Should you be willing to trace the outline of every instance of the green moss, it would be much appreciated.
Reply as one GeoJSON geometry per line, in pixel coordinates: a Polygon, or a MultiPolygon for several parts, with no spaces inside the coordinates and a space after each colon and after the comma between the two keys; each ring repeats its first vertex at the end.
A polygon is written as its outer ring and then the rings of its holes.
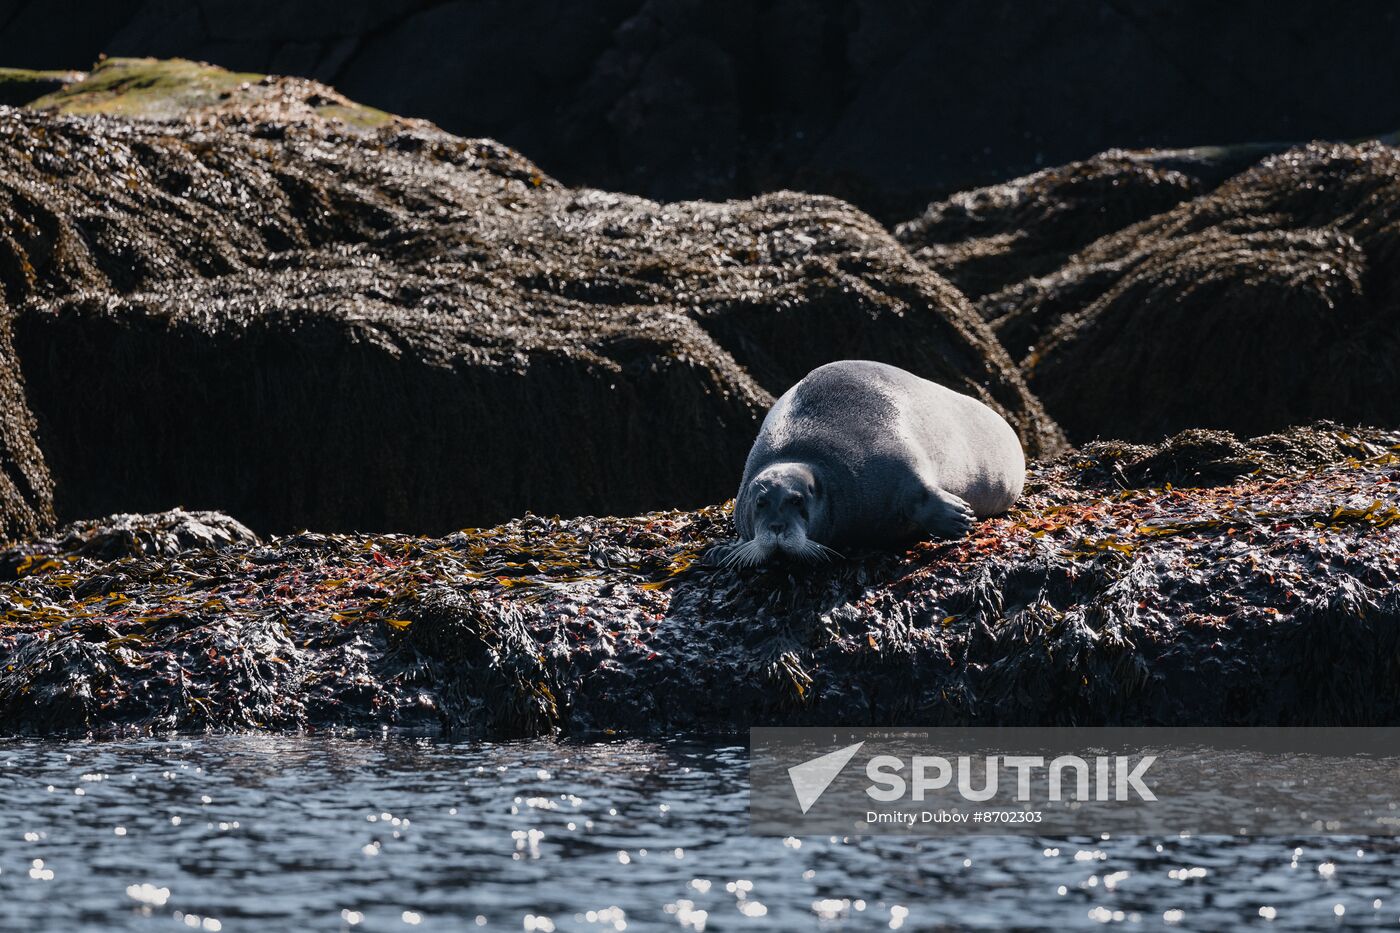
{"type": "Polygon", "coordinates": [[[42,70],[11,68],[0,67],[0,84],[11,84],[44,83],[56,81],[63,82],[73,80],[82,75],[80,72],[74,72],[58,70],[42,70]]]}
{"type": "MultiPolygon", "coordinates": [[[[105,114],[141,119],[171,119],[209,108],[253,109],[264,100],[288,89],[304,95],[295,79],[275,79],[256,73],[233,72],[210,64],[182,59],[110,58],[100,62],[84,76],[80,73],[37,99],[27,98],[31,108],[76,115],[105,114]]],[[[372,128],[393,120],[392,115],[342,99],[338,94],[329,99],[313,89],[334,94],[314,84],[306,102],[319,116],[361,128],[372,128]]],[[[57,74],[50,72],[33,72],[38,75],[57,74]]]]}
{"type": "Polygon", "coordinates": [[[326,119],[335,120],[366,129],[371,129],[394,120],[393,115],[375,108],[357,104],[348,106],[339,104],[326,104],[315,108],[317,113],[326,119]]]}
{"type": "Polygon", "coordinates": [[[100,62],[86,76],[32,102],[30,107],[68,114],[109,114],[156,119],[174,117],[188,110],[213,105],[244,83],[254,83],[263,79],[259,74],[230,72],[218,67],[181,59],[110,58],[100,62]]]}
{"type": "Polygon", "coordinates": [[[24,105],[42,96],[49,94],[82,77],[82,73],[65,71],[0,68],[0,104],[15,106],[24,105]]]}

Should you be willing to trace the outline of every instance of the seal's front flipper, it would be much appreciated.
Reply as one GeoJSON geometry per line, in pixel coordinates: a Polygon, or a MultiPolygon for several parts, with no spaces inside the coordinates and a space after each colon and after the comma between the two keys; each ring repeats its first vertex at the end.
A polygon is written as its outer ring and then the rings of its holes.
{"type": "Polygon", "coordinates": [[[977,518],[971,506],[961,498],[937,487],[930,487],[917,505],[911,511],[910,517],[919,528],[932,535],[944,538],[960,538],[969,532],[977,518]]]}

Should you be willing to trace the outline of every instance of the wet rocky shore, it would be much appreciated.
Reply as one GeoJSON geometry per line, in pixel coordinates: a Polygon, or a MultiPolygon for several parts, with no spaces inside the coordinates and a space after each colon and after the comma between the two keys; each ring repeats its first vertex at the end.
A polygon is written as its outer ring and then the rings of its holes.
{"type": "Polygon", "coordinates": [[[80,523],[0,554],[0,718],[11,731],[274,729],[401,727],[473,737],[739,730],[753,724],[1377,724],[1400,717],[1394,684],[1400,675],[1400,434],[1320,426],[1242,442],[1224,433],[1190,432],[1153,447],[1103,443],[1033,469],[1029,492],[1013,513],[979,523],[963,541],[923,543],[903,553],[854,554],[830,564],[733,571],[706,562],[706,550],[733,534],[722,507],[621,518],[526,518],[442,537],[303,534],[262,540],[223,514],[175,512],[80,523]]]}
{"type": "Polygon", "coordinates": [[[834,198],[781,191],[742,201],[666,203],[560,184],[513,150],[363,107],[322,85],[179,62],[109,59],[90,73],[11,75],[0,123],[0,699],[0,732],[408,727],[463,736],[731,731],[759,723],[1370,724],[1400,719],[1400,494],[1400,296],[1392,279],[1400,217],[1400,156],[1387,142],[1114,153],[938,201],[893,231],[834,198]],[[1011,514],[981,522],[968,538],[811,566],[728,571],[704,556],[734,533],[725,507],[760,419],[774,398],[813,367],[837,358],[882,359],[980,398],[1008,417],[1033,460],[1027,494],[1011,514]]]}

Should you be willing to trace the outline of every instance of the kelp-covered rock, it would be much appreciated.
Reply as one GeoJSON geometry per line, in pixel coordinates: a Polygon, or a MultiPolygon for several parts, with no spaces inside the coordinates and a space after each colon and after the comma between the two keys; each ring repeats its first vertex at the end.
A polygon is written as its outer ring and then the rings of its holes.
{"type": "MultiPolygon", "coordinates": [[[[741,729],[754,724],[1394,724],[1400,718],[1400,433],[1321,425],[1245,442],[1224,434],[1182,436],[1161,447],[1106,444],[1033,468],[1026,495],[1012,514],[980,522],[964,540],[923,543],[904,553],[853,554],[831,564],[732,571],[705,562],[706,550],[733,533],[723,508],[604,519],[525,519],[439,538],[302,534],[258,544],[245,539],[175,553],[101,553],[60,543],[92,537],[100,523],[5,551],[5,565],[25,567],[17,580],[0,584],[0,727],[8,731],[405,726],[477,736],[741,729]],[[1193,476],[1200,485],[1130,485],[1193,476]]],[[[124,535],[142,523],[123,516],[124,535]]]]}
{"type": "Polygon", "coordinates": [[[1073,254],[1097,239],[1169,209],[1208,190],[1277,148],[1263,144],[1174,150],[1111,150],[1084,161],[1048,169],[997,185],[954,194],[950,198],[930,204],[920,217],[897,226],[896,235],[915,255],[974,299],[1058,268],[1073,254]]]}
{"type": "Polygon", "coordinates": [[[1031,384],[1074,440],[1103,436],[1149,441],[1192,426],[1255,434],[1322,417],[1391,426],[1400,421],[1400,291],[1400,149],[1374,141],[1360,146],[1314,144],[1269,157],[1212,192],[1101,239],[1079,252],[1057,271],[984,297],[980,306],[1007,348],[1032,347],[1022,361],[1031,384]]]}
{"type": "Polygon", "coordinates": [[[1203,487],[1229,484],[1244,477],[1276,479],[1301,474],[1331,464],[1352,460],[1363,460],[1375,455],[1375,437],[1367,432],[1354,432],[1329,421],[1244,440],[1222,430],[1190,429],[1153,446],[1101,440],[1087,445],[1078,453],[1081,483],[1099,482],[1119,489],[1168,486],[1203,487]]]}
{"type": "Polygon", "coordinates": [[[218,512],[190,512],[180,508],[163,513],[149,514],[118,514],[98,520],[86,520],[68,524],[55,535],[27,541],[0,552],[0,579],[14,579],[52,561],[51,569],[72,558],[83,557],[104,561],[144,557],[174,557],[184,552],[208,548],[258,545],[260,540],[253,532],[233,518],[218,512]]]}
{"type": "Polygon", "coordinates": [[[5,302],[0,298],[0,542],[13,538],[33,536],[48,529],[53,520],[53,488],[48,468],[34,436],[34,419],[27,405],[22,377],[11,341],[10,327],[11,321],[5,302]]]}
{"type": "Polygon", "coordinates": [[[0,272],[17,311],[16,342],[64,517],[184,506],[226,509],[260,530],[447,530],[522,513],[628,512],[713,501],[731,491],[759,419],[775,395],[818,364],[853,355],[885,360],[981,397],[1009,417],[1032,455],[1056,450],[1062,439],[984,324],[956,289],[915,262],[868,216],[835,199],[781,192],[742,202],[669,204],[560,186],[522,156],[488,141],[458,139],[426,125],[368,111],[311,82],[237,75],[186,63],[112,61],[39,103],[56,112],[0,111],[0,272]]]}

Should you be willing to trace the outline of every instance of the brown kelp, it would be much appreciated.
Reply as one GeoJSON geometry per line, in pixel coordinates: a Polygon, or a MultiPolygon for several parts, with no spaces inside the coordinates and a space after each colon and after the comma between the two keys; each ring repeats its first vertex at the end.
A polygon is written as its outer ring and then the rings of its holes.
{"type": "MultiPolygon", "coordinates": [[[[1051,168],[991,186],[956,193],[944,200],[931,203],[919,217],[899,225],[894,232],[912,253],[975,300],[1006,287],[1057,270],[1077,251],[1099,239],[1200,195],[1281,146],[1247,145],[1171,150],[1111,150],[1085,160],[1051,168]]],[[[1026,349],[1010,338],[1006,346],[1017,357],[1026,349]]]]}
{"type": "Polygon", "coordinates": [[[897,235],[918,257],[970,294],[1051,414],[1076,443],[1103,436],[1151,442],[1195,426],[1252,435],[1322,418],[1396,426],[1400,410],[1392,401],[1400,388],[1400,296],[1394,277],[1400,219],[1400,155],[1393,135],[1357,144],[1245,145],[1178,150],[1114,151],[931,203],[921,216],[897,227],[897,235]]]}
{"type": "Polygon", "coordinates": [[[856,554],[831,564],[730,571],[705,560],[707,550],[733,533],[724,507],[617,518],[527,518],[441,537],[301,534],[261,541],[223,517],[179,512],[82,524],[0,553],[0,678],[0,722],[10,731],[362,727],[388,725],[488,736],[739,729],[758,723],[1330,724],[1396,722],[1400,708],[1400,434],[1322,424],[1247,441],[1219,432],[1190,432],[1159,446],[1099,443],[1032,469],[1026,494],[1013,513],[981,522],[964,540],[923,542],[903,552],[856,554]]]}
{"type": "Polygon", "coordinates": [[[981,309],[1049,409],[1076,442],[1099,436],[1151,441],[1193,426],[1255,434],[1323,417],[1390,426],[1400,423],[1400,294],[1393,271],[1400,256],[1400,150],[1380,141],[1356,145],[1311,144],[1272,155],[1211,191],[1094,241],[1049,273],[1010,285],[981,299],[981,309]]]}
{"type": "Polygon", "coordinates": [[[15,343],[63,519],[183,505],[227,510],[258,530],[408,530],[433,533],[535,512],[629,512],[711,502],[728,494],[771,397],[821,363],[850,356],[886,360],[979,396],[1007,415],[1034,454],[1056,451],[1063,440],[983,322],[959,292],[911,258],[880,225],[840,200],[787,192],[727,203],[658,203],[626,195],[563,187],[522,156],[488,140],[460,139],[426,124],[370,111],[311,81],[236,74],[193,63],[111,59],[25,110],[0,109],[0,277],[15,311],[15,343]]]}
{"type": "Polygon", "coordinates": [[[0,542],[16,537],[31,536],[49,529],[53,521],[53,488],[50,473],[35,437],[35,421],[26,401],[23,381],[11,339],[11,316],[0,297],[0,542]]]}

